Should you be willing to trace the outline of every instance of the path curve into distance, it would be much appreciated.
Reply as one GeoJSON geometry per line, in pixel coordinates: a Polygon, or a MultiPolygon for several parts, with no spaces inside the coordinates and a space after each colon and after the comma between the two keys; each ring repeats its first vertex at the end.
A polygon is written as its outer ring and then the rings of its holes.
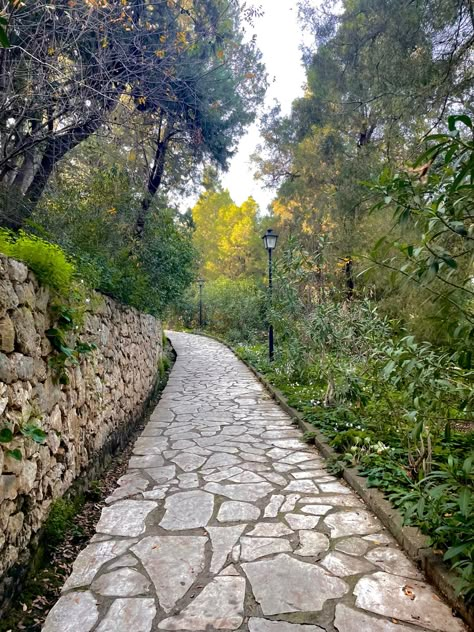
{"type": "Polygon", "coordinates": [[[180,333],[169,334],[178,356],[162,398],[137,442],[127,472],[107,501],[91,543],[79,555],[61,597],[48,616],[42,632],[135,632],[236,630],[254,632],[392,632],[460,632],[466,630],[357,495],[343,483],[329,475],[317,450],[301,442],[301,433],[250,372],[226,347],[208,338],[180,333]]]}

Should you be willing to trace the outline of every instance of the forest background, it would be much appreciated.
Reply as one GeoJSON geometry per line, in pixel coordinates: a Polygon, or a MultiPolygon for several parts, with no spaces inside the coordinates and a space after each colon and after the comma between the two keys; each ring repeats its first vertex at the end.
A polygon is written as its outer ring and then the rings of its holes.
{"type": "Polygon", "coordinates": [[[0,64],[3,73],[0,101],[0,252],[23,259],[57,292],[61,315],[74,319],[87,304],[90,289],[96,289],[134,307],[164,317],[175,326],[197,328],[199,294],[196,279],[204,278],[205,327],[229,340],[243,357],[265,373],[332,443],[340,455],[331,467],[356,466],[402,510],[408,523],[419,525],[458,573],[458,588],[469,601],[474,595],[473,395],[474,297],[473,273],[474,207],[473,65],[474,13],[470,0],[328,0],[317,7],[306,1],[298,3],[300,21],[310,43],[302,52],[307,81],[304,96],[294,101],[291,114],[285,117],[277,107],[260,114],[267,78],[255,40],[245,37],[245,29],[259,13],[232,0],[90,2],[83,0],[20,3],[2,0],[0,64]],[[225,168],[243,131],[259,114],[263,140],[254,157],[256,176],[278,192],[268,212],[250,199],[238,206],[219,182],[219,170],[225,168]],[[260,237],[269,226],[278,232],[273,300],[270,304],[265,280],[266,256],[260,237]],[[195,207],[180,213],[174,199],[202,187],[195,207]],[[267,360],[266,329],[271,322],[276,330],[276,359],[267,360]]]}

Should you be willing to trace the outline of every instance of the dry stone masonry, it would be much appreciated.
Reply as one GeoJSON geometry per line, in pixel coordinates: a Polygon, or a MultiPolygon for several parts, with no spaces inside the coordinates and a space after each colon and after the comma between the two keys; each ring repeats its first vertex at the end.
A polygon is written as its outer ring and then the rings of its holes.
{"type": "MultiPolygon", "coordinates": [[[[162,353],[162,333],[160,323],[152,317],[122,306],[107,298],[96,297],[97,308],[86,317],[80,339],[97,344],[97,350],[85,356],[79,365],[70,371],[70,385],[57,385],[48,363],[52,349],[45,332],[53,325],[50,309],[50,293],[22,263],[0,256],[0,428],[13,422],[24,424],[34,420],[47,434],[46,443],[40,445],[20,435],[11,444],[0,447],[0,605],[12,582],[11,569],[16,565],[25,566],[29,542],[43,523],[53,500],[63,495],[75,479],[85,473],[99,456],[112,447],[119,444],[139,418],[156,380],[158,363],[162,353]],[[21,450],[22,461],[5,456],[7,448],[21,450]]],[[[139,526],[147,508],[145,504],[135,518],[139,526]]],[[[155,502],[149,502],[148,507],[155,507],[155,502]]]]}
{"type": "Polygon", "coordinates": [[[227,348],[206,338],[174,333],[169,335],[179,356],[161,400],[134,451],[129,470],[107,502],[92,542],[80,553],[61,596],[48,617],[42,632],[133,632],[238,630],[245,632],[466,632],[465,626],[435,592],[378,521],[351,490],[328,473],[317,450],[301,442],[301,434],[250,373],[227,348]]]}

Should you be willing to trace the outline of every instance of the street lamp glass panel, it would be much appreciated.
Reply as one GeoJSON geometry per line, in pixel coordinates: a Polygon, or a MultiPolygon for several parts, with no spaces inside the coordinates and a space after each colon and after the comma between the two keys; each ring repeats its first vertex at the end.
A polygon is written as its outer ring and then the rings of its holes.
{"type": "Polygon", "coordinates": [[[264,244],[265,248],[268,250],[273,250],[276,246],[278,238],[278,236],[272,229],[268,229],[264,236],[262,237],[264,244]]]}

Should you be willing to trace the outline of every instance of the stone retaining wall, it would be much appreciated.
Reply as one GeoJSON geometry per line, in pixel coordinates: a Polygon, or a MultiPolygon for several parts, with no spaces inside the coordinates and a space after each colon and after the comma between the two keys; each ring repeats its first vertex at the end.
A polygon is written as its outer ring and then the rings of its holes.
{"type": "Polygon", "coordinates": [[[7,426],[16,428],[14,442],[0,445],[0,607],[13,588],[15,569],[26,566],[29,544],[44,522],[53,500],[63,495],[75,479],[84,475],[111,442],[119,444],[121,435],[127,436],[141,415],[156,380],[158,364],[162,356],[162,325],[153,317],[123,306],[106,297],[97,297],[99,306],[86,316],[79,339],[97,344],[97,349],[83,356],[79,366],[69,369],[70,384],[59,385],[48,363],[52,355],[52,347],[44,332],[54,325],[50,310],[51,294],[23,264],[0,255],[0,428],[7,426]],[[41,445],[19,433],[19,426],[35,423],[48,434],[46,441],[41,445]],[[22,452],[22,460],[18,461],[5,453],[17,447],[22,452]]]}

